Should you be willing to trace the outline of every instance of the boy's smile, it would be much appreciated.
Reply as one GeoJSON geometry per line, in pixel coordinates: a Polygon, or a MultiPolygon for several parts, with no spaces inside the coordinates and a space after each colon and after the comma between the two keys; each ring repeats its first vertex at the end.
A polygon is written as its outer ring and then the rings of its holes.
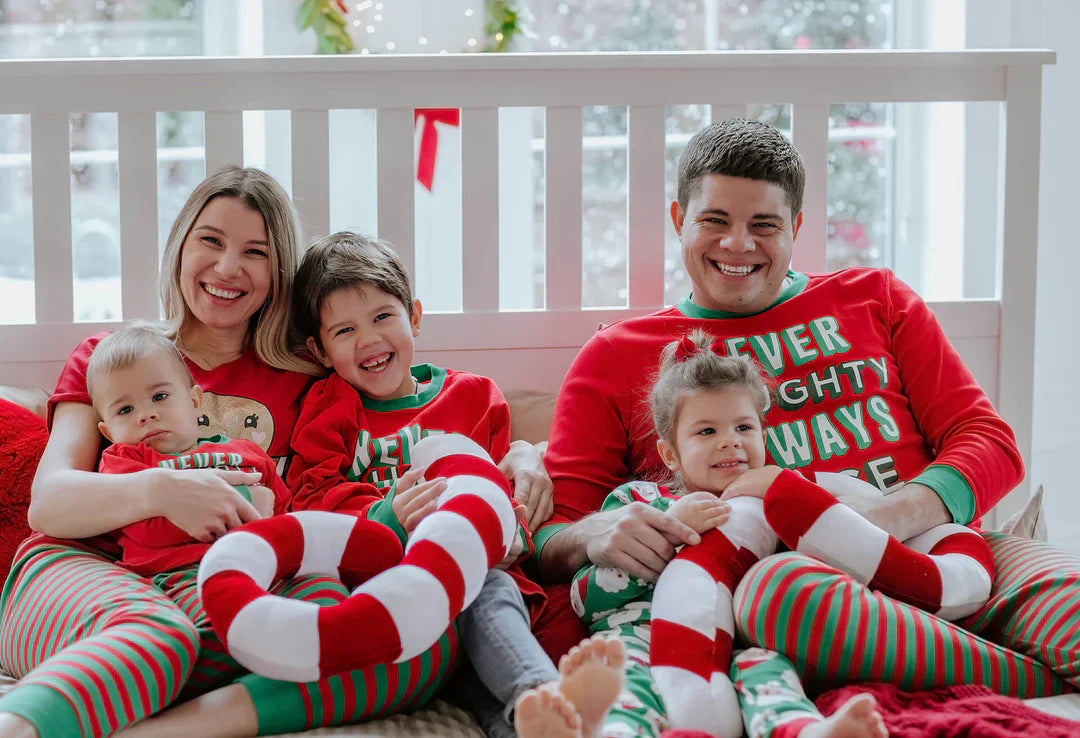
{"type": "Polygon", "coordinates": [[[414,350],[414,339],[419,333],[421,310],[419,302],[414,300],[412,313],[398,298],[369,284],[334,291],[327,296],[320,308],[319,342],[308,339],[309,348],[327,368],[331,368],[365,397],[380,400],[396,399],[414,393],[414,385],[410,371],[414,350]]]}

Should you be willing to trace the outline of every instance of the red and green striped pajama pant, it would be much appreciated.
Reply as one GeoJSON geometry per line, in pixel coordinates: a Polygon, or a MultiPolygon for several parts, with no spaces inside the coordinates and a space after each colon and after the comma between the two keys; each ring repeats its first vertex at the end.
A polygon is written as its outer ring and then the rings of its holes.
{"type": "Polygon", "coordinates": [[[1080,559],[1042,543],[995,533],[983,533],[995,558],[996,576],[989,602],[979,611],[955,624],[867,589],[838,570],[799,553],[782,553],[753,565],[738,588],[735,597],[736,623],[741,638],[755,645],[777,651],[790,659],[803,679],[817,687],[862,681],[885,681],[910,689],[965,683],[983,684],[1003,694],[1025,698],[1057,694],[1080,687],[1080,559]]]}
{"type": "MultiPolygon", "coordinates": [[[[97,553],[66,541],[38,538],[20,547],[0,598],[0,666],[21,681],[17,688],[0,699],[0,712],[14,713],[34,724],[41,738],[109,735],[168,706],[183,693],[184,699],[239,680],[252,695],[262,735],[347,723],[416,707],[428,702],[448,677],[457,653],[457,636],[451,627],[429,651],[402,664],[382,665],[305,684],[275,681],[247,673],[228,656],[209,627],[196,594],[194,568],[155,577],[157,586],[97,553]]],[[[325,604],[342,601],[349,593],[339,581],[309,576],[278,588],[275,593],[325,604]]]]}

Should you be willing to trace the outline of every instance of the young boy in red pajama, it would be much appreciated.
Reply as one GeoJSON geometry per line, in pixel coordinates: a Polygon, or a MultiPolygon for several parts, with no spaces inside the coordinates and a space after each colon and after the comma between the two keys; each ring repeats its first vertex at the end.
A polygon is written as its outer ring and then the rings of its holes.
{"type": "MultiPolygon", "coordinates": [[[[455,432],[476,441],[498,463],[510,445],[510,409],[495,383],[488,378],[427,364],[411,365],[422,314],[403,264],[388,244],[343,231],[323,239],[307,250],[295,282],[294,329],[314,357],[333,373],[310,388],[293,433],[293,461],[288,476],[294,508],[354,513],[387,525],[405,542],[422,519],[435,510],[446,484],[438,478],[418,483],[423,469],[410,470],[412,449],[424,436],[455,432]]],[[[530,632],[531,618],[544,600],[543,591],[510,563],[531,543],[522,525],[520,543],[500,568],[491,570],[476,601],[462,613],[458,623],[463,646],[488,693],[476,708],[488,736],[515,735],[510,720],[516,699],[534,686],[557,683],[572,696],[583,723],[596,723],[618,692],[622,676],[621,645],[598,640],[582,644],[560,674],[530,632]]]]}

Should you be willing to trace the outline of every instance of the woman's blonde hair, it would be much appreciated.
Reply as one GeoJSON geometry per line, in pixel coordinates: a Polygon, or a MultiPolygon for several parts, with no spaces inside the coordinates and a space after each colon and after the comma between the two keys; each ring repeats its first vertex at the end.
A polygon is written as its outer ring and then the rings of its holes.
{"type": "Polygon", "coordinates": [[[160,290],[165,319],[171,324],[174,338],[182,332],[186,323],[193,318],[180,289],[181,254],[183,246],[198,216],[210,201],[218,197],[233,197],[263,217],[269,241],[269,265],[271,282],[267,300],[251,318],[248,339],[260,359],[270,367],[316,375],[322,373],[321,368],[297,357],[289,348],[289,326],[293,281],[298,265],[302,239],[298,220],[288,195],[275,179],[259,169],[226,166],[204,179],[192,192],[174,221],[164,249],[160,279],[160,290]]]}

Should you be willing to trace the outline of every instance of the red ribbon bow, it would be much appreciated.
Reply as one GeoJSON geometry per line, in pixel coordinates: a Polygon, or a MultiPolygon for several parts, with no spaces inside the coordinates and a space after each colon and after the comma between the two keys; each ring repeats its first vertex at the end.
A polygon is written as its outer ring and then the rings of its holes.
{"type": "Polygon", "coordinates": [[[419,149],[416,175],[418,182],[428,190],[432,191],[435,165],[438,148],[438,131],[435,124],[440,123],[456,127],[460,125],[460,109],[454,108],[416,108],[414,112],[414,124],[420,121],[420,117],[424,120],[419,149]]]}
{"type": "Polygon", "coordinates": [[[674,355],[675,362],[684,362],[698,353],[700,349],[696,343],[688,336],[684,336],[678,343],[674,355]]]}
{"type": "MultiPolygon", "coordinates": [[[[675,362],[685,362],[703,350],[688,336],[684,336],[678,343],[674,355],[675,362]]],[[[712,352],[718,356],[726,356],[725,350],[720,341],[715,341],[708,347],[712,352]]]]}

